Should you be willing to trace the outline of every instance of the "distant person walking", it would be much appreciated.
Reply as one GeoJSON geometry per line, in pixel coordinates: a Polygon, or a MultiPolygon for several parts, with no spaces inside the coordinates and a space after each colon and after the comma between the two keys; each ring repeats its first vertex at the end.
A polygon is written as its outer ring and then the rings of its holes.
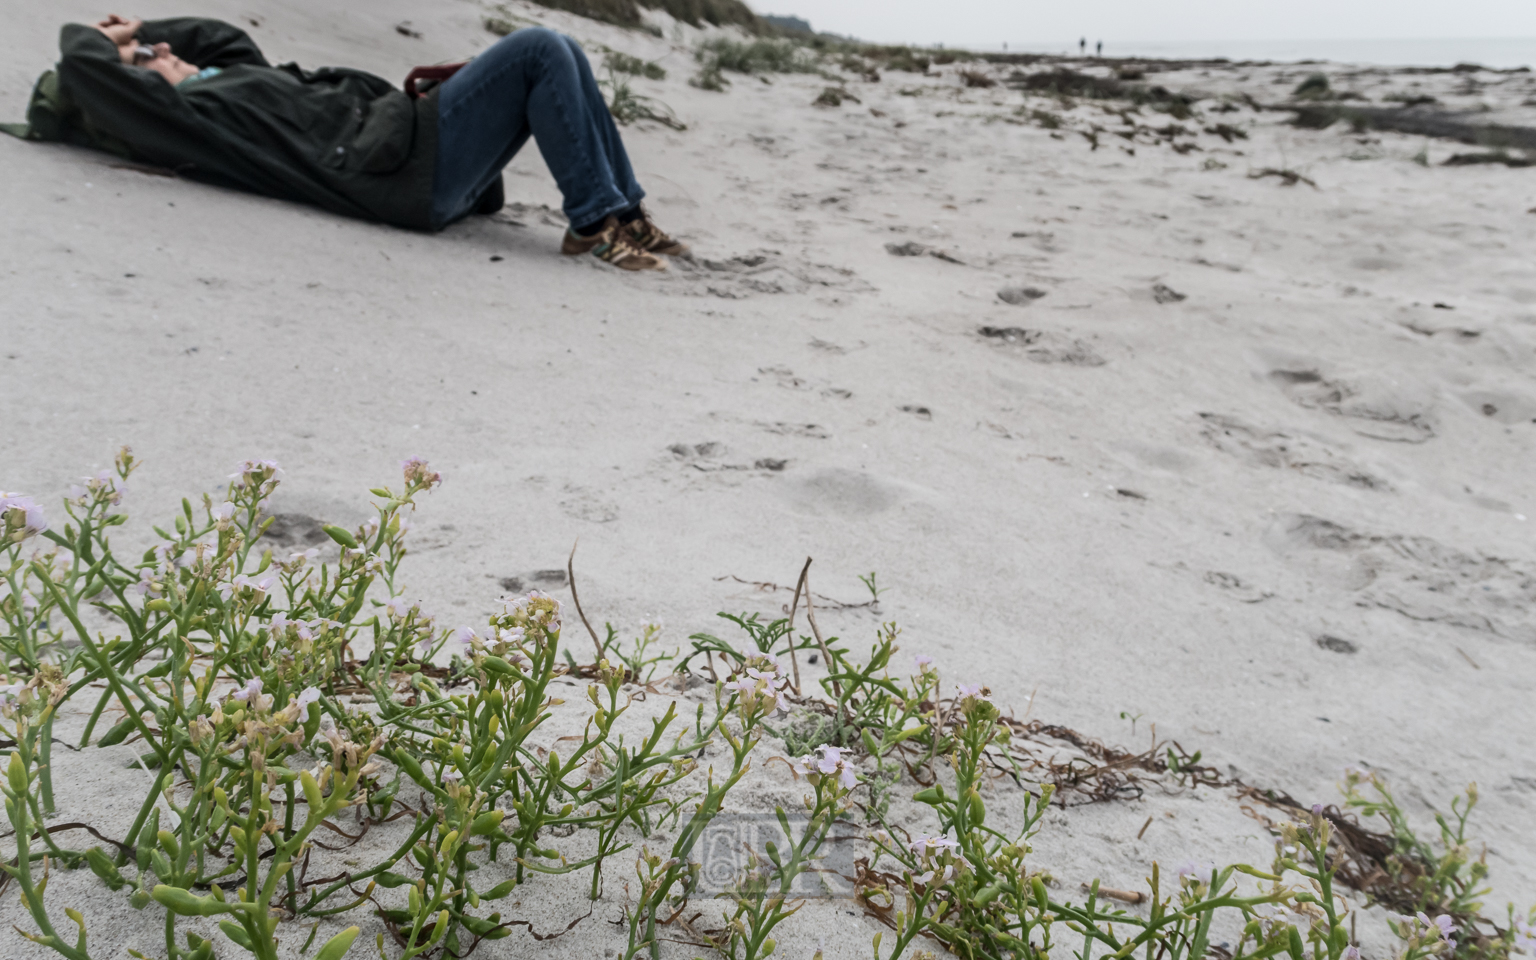
{"type": "Polygon", "coordinates": [[[1102,40],[1096,41],[1096,58],[1102,58],[1103,43],[1102,40]]]}
{"type": "Polygon", "coordinates": [[[1079,42],[1080,52],[1080,56],[1086,57],[1086,37],[1081,37],[1079,42]]]}

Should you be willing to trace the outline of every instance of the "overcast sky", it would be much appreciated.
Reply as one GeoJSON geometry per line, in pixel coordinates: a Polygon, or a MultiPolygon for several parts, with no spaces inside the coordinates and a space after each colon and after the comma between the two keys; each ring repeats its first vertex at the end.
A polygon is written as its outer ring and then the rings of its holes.
{"type": "Polygon", "coordinates": [[[940,43],[994,47],[1001,42],[1021,44],[1071,40],[1083,35],[1109,43],[1139,41],[1536,37],[1536,0],[1236,0],[1022,0],[750,0],[758,12],[797,15],[809,20],[814,28],[877,42],[940,43]]]}

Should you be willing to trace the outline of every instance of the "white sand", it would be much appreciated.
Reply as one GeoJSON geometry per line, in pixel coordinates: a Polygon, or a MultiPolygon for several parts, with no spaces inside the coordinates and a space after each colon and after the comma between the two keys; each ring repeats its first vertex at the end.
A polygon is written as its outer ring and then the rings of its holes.
{"type": "MultiPolygon", "coordinates": [[[[1252,132],[1232,145],[1205,134],[1189,154],[1113,136],[1121,121],[1085,104],[1073,116],[1105,126],[1097,151],[1080,135],[1012,123],[1020,93],[901,73],[848,87],[863,103],[816,109],[819,76],[736,77],[728,94],[691,89],[689,47],[516,3],[514,13],[665,64],[672,76],[635,87],[672,105],[690,128],[628,127],[625,138],[661,223],[694,244],[699,258],[662,276],[632,276],[558,255],[557,191],[533,149],[507,173],[508,211],[430,237],[122,168],[102,154],[0,138],[3,488],[51,498],[126,442],[145,460],[131,504],[138,523],[160,522],[185,493],[214,488],[241,457],[275,457],[289,472],[276,509],[354,523],[404,455],[426,455],[450,480],[426,501],[407,580],[448,622],[480,623],[504,578],[561,566],[574,538],[586,609],[629,628],[660,616],[672,643],[715,625],[714,610],[771,609],[780,601],[718,577],[790,582],[809,553],[816,590],[856,602],[869,569],[888,587],[879,614],[824,612],[823,622],[862,650],[882,618],[901,622],[905,655],[932,653],[950,679],[988,682],[1000,702],[1112,742],[1146,738],[1148,724],[1243,780],[1329,803],[1346,764],[1381,770],[1419,821],[1474,779],[1498,911],[1536,900],[1535,569],[1531,547],[1536,421],[1536,171],[1414,165],[1422,138],[1293,130],[1280,113],[1208,114],[1252,132]],[[1246,176],[1263,167],[1298,169],[1321,189],[1246,176]],[[1021,307],[997,298],[1004,286],[1035,286],[1047,295],[1021,307]],[[885,252],[911,240],[960,261],[885,252]],[[980,326],[1025,328],[1015,341],[978,335],[980,326]],[[1354,655],[1320,648],[1323,635],[1356,644],[1354,655]],[[1157,303],[1156,283],[1187,296],[1157,303]]],[[[123,14],[257,17],[252,33],[273,61],[354,65],[389,77],[490,44],[477,3],[152,2],[123,14]]],[[[1225,794],[1153,795],[1058,816],[1036,856],[1072,891],[1083,879],[1136,887],[1154,860],[1266,859],[1270,840],[1225,794]]],[[[99,959],[162,951],[158,908],[136,913],[83,871],[54,877],[49,902],[85,908],[99,959]]],[[[71,0],[10,8],[0,114],[19,119],[33,78],[53,61],[58,23],[103,12],[71,0]]],[[[60,756],[62,817],[93,817],[111,834],[142,779],[122,749],[60,756]]],[[[787,925],[783,956],[865,957],[875,925],[819,903],[787,925]]],[[[1444,74],[1381,81],[1428,90],[1455,106],[1487,101],[1500,121],[1532,123],[1529,75],[1478,75],[1485,89],[1444,74]]],[[[590,956],[621,945],[617,878],[595,914],[568,936],[538,945],[520,931],[480,956],[590,956]]],[[[1159,75],[1173,89],[1246,90],[1273,103],[1313,67],[1159,75]]],[[[527,885],[513,899],[542,932],[565,925],[587,880],[527,885]]],[[[744,802],[794,799],[780,769],[756,775],[744,802]]],[[[0,956],[47,953],[7,933],[0,956]]],[[[1380,98],[1379,73],[1339,79],[1380,98]]],[[[31,927],[7,892],[0,921],[31,927]]],[[[1472,148],[1430,141],[1431,162],[1472,148]]],[[[351,955],[371,954],[374,919],[351,955]]],[[[308,927],[284,939],[295,957],[308,927]]]]}

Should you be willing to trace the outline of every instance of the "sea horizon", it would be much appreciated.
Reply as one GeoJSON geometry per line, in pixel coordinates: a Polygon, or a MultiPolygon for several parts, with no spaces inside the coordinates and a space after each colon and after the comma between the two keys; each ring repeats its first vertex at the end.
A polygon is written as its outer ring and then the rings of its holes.
{"type": "MultiPolygon", "coordinates": [[[[1150,41],[1104,40],[1103,56],[1107,58],[1140,57],[1163,59],[1226,59],[1234,61],[1261,60],[1286,62],[1317,61],[1408,67],[1450,67],[1460,63],[1474,63],[1495,69],[1536,68],[1536,37],[1513,38],[1273,39],[1150,41]]],[[[1079,49],[1077,39],[1062,41],[1008,41],[1007,52],[1052,54],[1076,56],[1079,49]]],[[[964,48],[982,52],[1001,52],[1003,43],[967,44],[964,48]]],[[[1086,38],[1088,54],[1093,55],[1098,38],[1090,35],[1086,38]]]]}

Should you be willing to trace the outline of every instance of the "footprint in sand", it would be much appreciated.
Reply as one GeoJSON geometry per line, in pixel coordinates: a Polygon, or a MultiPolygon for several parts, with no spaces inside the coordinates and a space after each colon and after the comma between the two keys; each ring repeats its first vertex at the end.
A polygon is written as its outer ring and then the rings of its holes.
{"type": "Polygon", "coordinates": [[[854,519],[867,518],[884,512],[909,498],[911,492],[902,485],[880,479],[864,472],[841,468],[828,468],[786,486],[784,496],[797,512],[818,516],[839,516],[854,519]]]}
{"type": "Polygon", "coordinates": [[[729,299],[745,299],[756,295],[797,294],[832,289],[853,292],[866,292],[874,289],[850,270],[786,256],[775,250],[760,249],[735,257],[719,260],[688,257],[673,258],[677,275],[675,280],[659,281],[663,292],[675,291],[691,295],[709,295],[729,299]]]}
{"type": "Polygon", "coordinates": [[[1016,327],[980,326],[977,333],[1001,349],[1021,349],[1024,356],[1032,362],[1084,367],[1103,366],[1107,361],[1086,342],[1049,331],[1016,327]]]}
{"type": "Polygon", "coordinates": [[[1208,571],[1204,576],[1205,582],[1226,592],[1234,599],[1244,603],[1252,604],[1261,602],[1275,596],[1270,592],[1262,590],[1234,574],[1221,571],[1208,571]]]}
{"type": "Polygon", "coordinates": [[[750,463],[732,463],[724,459],[728,451],[724,444],[710,441],[696,444],[675,443],[666,448],[674,459],[700,472],[709,473],[758,470],[772,472],[782,472],[788,464],[788,459],[768,457],[759,458],[750,463]]]}
{"type": "Polygon", "coordinates": [[[834,386],[827,382],[819,379],[810,379],[796,374],[791,368],[781,365],[757,368],[758,377],[753,377],[753,381],[765,381],[774,383],[783,388],[800,391],[818,390],[821,396],[831,399],[847,399],[852,397],[852,392],[844,388],[834,386]]]}
{"type": "Polygon", "coordinates": [[[1294,471],[1308,477],[1368,490],[1390,492],[1393,488],[1387,481],[1338,456],[1321,444],[1293,434],[1262,429],[1231,416],[1205,412],[1199,414],[1202,421],[1202,437],[1214,448],[1252,465],[1294,471]]]}
{"type": "Polygon", "coordinates": [[[531,571],[518,575],[505,577],[499,580],[499,586],[509,594],[523,594],[532,589],[546,591],[563,588],[569,584],[567,570],[551,568],[531,571]]]}
{"type": "Polygon", "coordinates": [[[1311,514],[1280,515],[1264,536],[1274,551],[1308,572],[1314,582],[1336,586],[1359,595],[1357,602],[1395,612],[1411,620],[1440,623],[1536,644],[1536,569],[1512,560],[1456,549],[1428,537],[1368,534],[1311,514]]]}
{"type": "Polygon", "coordinates": [[[618,506],[604,499],[595,491],[573,484],[567,484],[563,491],[566,495],[558,504],[560,508],[567,516],[588,522],[599,523],[611,522],[619,517],[618,506]]]}
{"type": "Polygon", "coordinates": [[[831,437],[830,431],[821,425],[780,422],[771,422],[757,421],[754,425],[761,429],[778,435],[791,436],[814,439],[827,439],[831,437]]]}
{"type": "Polygon", "coordinates": [[[1292,361],[1268,368],[1267,376],[1291,401],[1305,408],[1321,410],[1342,418],[1359,435],[1392,442],[1423,443],[1435,436],[1434,404],[1431,392],[1425,387],[1396,384],[1371,374],[1347,378],[1325,374],[1320,364],[1292,361]]]}
{"type": "Polygon", "coordinates": [[[272,514],[270,524],[260,539],[278,546],[299,550],[320,546],[330,543],[330,538],[322,528],[323,522],[307,515],[295,513],[272,514]]]}

